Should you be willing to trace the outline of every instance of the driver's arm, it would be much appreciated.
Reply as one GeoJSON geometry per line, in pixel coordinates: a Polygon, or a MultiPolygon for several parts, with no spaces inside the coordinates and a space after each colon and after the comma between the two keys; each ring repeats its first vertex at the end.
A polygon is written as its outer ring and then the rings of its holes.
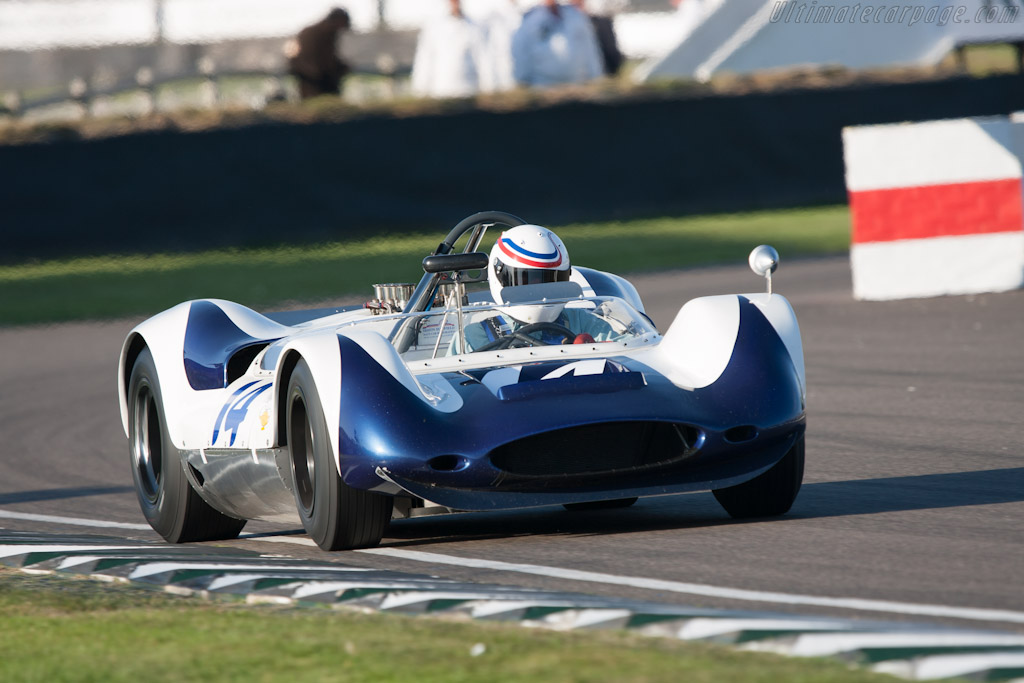
{"type": "Polygon", "coordinates": [[[593,337],[595,341],[607,341],[617,336],[609,323],[600,317],[585,309],[568,308],[563,311],[564,325],[578,335],[587,334],[593,337]]]}
{"type": "MultiPolygon", "coordinates": [[[[464,324],[465,352],[470,353],[476,349],[511,333],[511,328],[501,315],[492,315],[481,320],[464,324]]],[[[458,340],[456,335],[450,343],[446,355],[454,355],[458,353],[458,340]]]]}

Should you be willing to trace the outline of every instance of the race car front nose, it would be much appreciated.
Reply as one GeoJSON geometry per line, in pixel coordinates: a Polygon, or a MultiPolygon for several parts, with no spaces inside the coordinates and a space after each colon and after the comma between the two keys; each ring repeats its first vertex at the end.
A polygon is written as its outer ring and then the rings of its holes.
{"type": "MultiPolygon", "coordinates": [[[[565,429],[524,438],[501,445],[477,460],[455,455],[437,456],[418,466],[398,462],[377,468],[377,474],[412,494],[456,510],[491,510],[658,495],[722,488],[751,479],[778,461],[804,433],[803,418],[760,431],[741,443],[731,443],[720,430],[708,432],[680,423],[606,423],[565,429]]],[[[731,436],[749,436],[749,430],[742,429],[731,436]]]]}
{"type": "Polygon", "coordinates": [[[704,442],[704,434],[700,428],[684,423],[632,422],[609,422],[571,427],[526,437],[500,446],[491,451],[488,457],[494,467],[509,474],[527,476],[567,476],[631,471],[635,472],[652,467],[680,461],[694,455],[704,442]]]}

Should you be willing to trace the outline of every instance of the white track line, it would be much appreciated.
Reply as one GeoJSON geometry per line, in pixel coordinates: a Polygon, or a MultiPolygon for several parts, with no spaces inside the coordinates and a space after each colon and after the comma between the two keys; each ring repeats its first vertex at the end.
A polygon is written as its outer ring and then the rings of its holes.
{"type": "Polygon", "coordinates": [[[11,545],[0,545],[0,559],[38,553],[73,553],[90,551],[94,552],[98,551],[137,550],[140,546],[106,545],[46,544],[15,544],[11,545]]]}
{"type": "Polygon", "coordinates": [[[139,524],[77,518],[15,512],[0,509],[0,518],[29,521],[34,521],[79,526],[126,529],[148,531],[153,531],[149,524],[139,524]]]}
{"type": "Polygon", "coordinates": [[[282,543],[307,546],[312,547],[317,547],[315,542],[308,537],[300,536],[243,536],[238,537],[242,540],[276,543],[282,543]]]}
{"type": "MultiPolygon", "coordinates": [[[[528,574],[573,581],[604,584],[757,603],[811,606],[905,615],[1024,624],[1024,612],[978,608],[971,608],[854,598],[835,598],[731,588],[552,567],[446,555],[435,553],[383,547],[354,551],[438,565],[447,565],[528,574]]],[[[148,525],[11,512],[0,510],[0,517],[83,526],[151,530],[148,525]]],[[[287,536],[269,537],[251,537],[245,540],[314,545],[309,538],[287,536]]]]}
{"type": "Polygon", "coordinates": [[[834,598],[730,588],[637,577],[616,575],[569,569],[445,555],[434,553],[388,548],[384,547],[355,551],[427,563],[521,573],[575,581],[605,584],[742,601],[790,605],[803,605],[885,613],[994,622],[1024,623],[1024,612],[991,609],[969,608],[854,598],[834,598]]]}

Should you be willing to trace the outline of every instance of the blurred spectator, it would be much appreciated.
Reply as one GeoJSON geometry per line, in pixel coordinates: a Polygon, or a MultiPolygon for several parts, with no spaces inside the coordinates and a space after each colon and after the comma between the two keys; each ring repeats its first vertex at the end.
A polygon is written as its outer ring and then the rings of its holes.
{"type": "Polygon", "coordinates": [[[327,94],[340,95],[342,79],[350,70],[347,64],[338,57],[338,44],[341,32],[348,31],[351,25],[348,13],[341,8],[333,8],[325,19],[301,30],[295,41],[286,45],[286,54],[289,58],[289,72],[297,78],[301,98],[305,99],[327,94]]]}
{"type": "Polygon", "coordinates": [[[601,76],[603,72],[601,56],[594,30],[589,18],[574,6],[558,4],[556,0],[546,0],[543,4],[528,11],[512,41],[512,52],[515,78],[520,83],[530,86],[551,86],[560,84],[584,82],[601,76]]]}
{"type": "Polygon", "coordinates": [[[486,57],[491,78],[490,82],[482,84],[484,91],[506,91],[516,88],[512,57],[512,40],[522,21],[522,14],[518,8],[517,0],[495,0],[488,15],[481,22],[486,33],[486,57]]]}
{"type": "Polygon", "coordinates": [[[676,40],[681,42],[687,38],[703,20],[706,13],[705,0],[672,0],[672,4],[676,6],[675,23],[675,29],[676,40]]]}
{"type": "Polygon", "coordinates": [[[604,74],[610,76],[617,74],[622,65],[624,58],[618,47],[613,24],[613,18],[609,16],[587,12],[585,0],[572,0],[572,4],[582,12],[588,15],[592,24],[601,54],[604,74]]]}
{"type": "Polygon", "coordinates": [[[482,28],[467,18],[462,11],[460,0],[450,0],[447,13],[426,24],[419,34],[412,72],[411,85],[415,94],[432,97],[465,97],[473,95],[493,81],[487,68],[485,49],[485,35],[482,28]]]}

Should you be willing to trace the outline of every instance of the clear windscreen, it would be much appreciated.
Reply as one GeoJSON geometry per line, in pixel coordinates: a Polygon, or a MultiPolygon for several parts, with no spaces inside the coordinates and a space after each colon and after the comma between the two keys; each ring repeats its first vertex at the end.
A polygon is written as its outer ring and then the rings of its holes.
{"type": "Polygon", "coordinates": [[[377,317],[354,322],[349,325],[373,330],[394,341],[404,336],[412,341],[408,348],[399,350],[404,361],[411,361],[506,349],[559,345],[626,341],[657,332],[651,322],[622,299],[611,297],[594,297],[499,306],[493,304],[464,306],[462,310],[462,335],[459,334],[459,318],[457,308],[451,307],[415,314],[377,317]],[[406,334],[398,334],[400,328],[407,328],[406,334]]]}

